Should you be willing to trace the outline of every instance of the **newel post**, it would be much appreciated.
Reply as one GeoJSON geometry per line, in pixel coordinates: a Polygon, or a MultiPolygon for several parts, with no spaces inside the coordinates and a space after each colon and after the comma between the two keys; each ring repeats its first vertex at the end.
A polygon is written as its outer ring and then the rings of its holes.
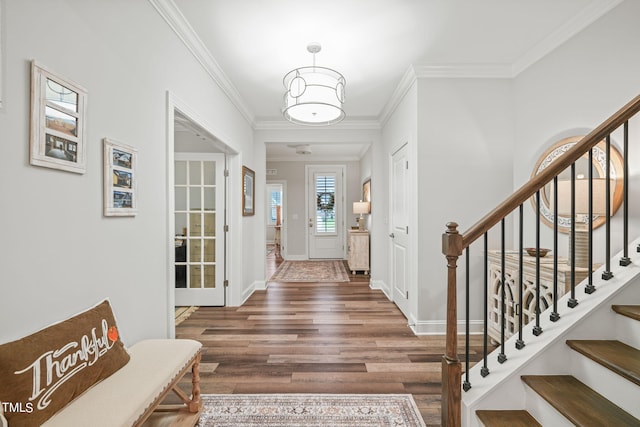
{"type": "Polygon", "coordinates": [[[458,224],[450,221],[447,225],[447,230],[442,237],[442,251],[447,260],[447,315],[446,338],[446,352],[442,359],[442,399],[441,404],[442,427],[461,427],[461,365],[457,355],[457,294],[456,290],[457,284],[457,261],[462,252],[462,237],[457,230],[458,224]]]}

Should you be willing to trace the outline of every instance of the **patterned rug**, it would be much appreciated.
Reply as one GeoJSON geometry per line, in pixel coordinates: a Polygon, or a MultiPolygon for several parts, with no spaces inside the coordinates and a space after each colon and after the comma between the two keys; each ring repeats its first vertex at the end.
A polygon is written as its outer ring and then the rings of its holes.
{"type": "Polygon", "coordinates": [[[175,325],[177,326],[182,322],[188,318],[194,312],[199,308],[196,306],[178,306],[176,307],[175,308],[175,325]]]}
{"type": "Polygon", "coordinates": [[[383,395],[377,394],[260,394],[216,395],[202,395],[204,406],[198,426],[203,427],[373,427],[426,427],[411,394],[398,394],[383,395]]]}
{"type": "Polygon", "coordinates": [[[269,281],[284,282],[349,282],[349,277],[344,266],[344,262],[340,260],[333,260],[329,261],[283,261],[269,280],[269,281]]]}

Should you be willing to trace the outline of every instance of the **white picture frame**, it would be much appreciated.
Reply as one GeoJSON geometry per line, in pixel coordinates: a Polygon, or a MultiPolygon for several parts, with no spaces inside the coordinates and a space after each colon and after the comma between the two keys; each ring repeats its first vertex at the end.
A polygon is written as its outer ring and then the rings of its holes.
{"type": "Polygon", "coordinates": [[[82,174],[86,173],[86,125],[87,91],[79,85],[55,73],[33,60],[31,68],[31,118],[30,141],[30,164],[33,165],[82,174]]]}
{"type": "Polygon", "coordinates": [[[138,209],[137,178],[137,160],[138,152],[136,148],[127,145],[109,138],[103,138],[104,152],[103,158],[104,164],[104,168],[103,212],[104,216],[136,216],[138,209]]]}

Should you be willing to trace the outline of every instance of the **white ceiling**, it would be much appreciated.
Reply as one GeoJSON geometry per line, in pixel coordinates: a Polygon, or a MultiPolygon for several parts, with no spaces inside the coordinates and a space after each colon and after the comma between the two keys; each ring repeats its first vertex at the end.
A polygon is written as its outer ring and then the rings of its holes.
{"type": "Polygon", "coordinates": [[[320,42],[323,50],[315,56],[318,65],[336,69],[346,77],[345,123],[380,123],[396,90],[410,67],[427,75],[461,75],[488,74],[505,77],[514,76],[610,10],[623,0],[319,0],[172,0],[154,0],[178,8],[183,30],[197,34],[198,45],[210,54],[209,66],[232,100],[253,126],[283,124],[281,108],[284,91],[282,77],[296,67],[312,64],[312,55],[305,50],[308,42],[320,42]]]}

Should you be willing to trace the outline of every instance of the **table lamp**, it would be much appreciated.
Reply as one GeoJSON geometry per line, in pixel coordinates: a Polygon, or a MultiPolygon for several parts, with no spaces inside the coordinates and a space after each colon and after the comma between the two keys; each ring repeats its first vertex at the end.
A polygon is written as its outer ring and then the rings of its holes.
{"type": "Polygon", "coordinates": [[[364,231],[364,221],[363,214],[368,214],[370,211],[370,206],[369,202],[364,202],[361,200],[358,202],[353,202],[353,214],[360,214],[359,218],[357,219],[359,231],[364,231]]]}

